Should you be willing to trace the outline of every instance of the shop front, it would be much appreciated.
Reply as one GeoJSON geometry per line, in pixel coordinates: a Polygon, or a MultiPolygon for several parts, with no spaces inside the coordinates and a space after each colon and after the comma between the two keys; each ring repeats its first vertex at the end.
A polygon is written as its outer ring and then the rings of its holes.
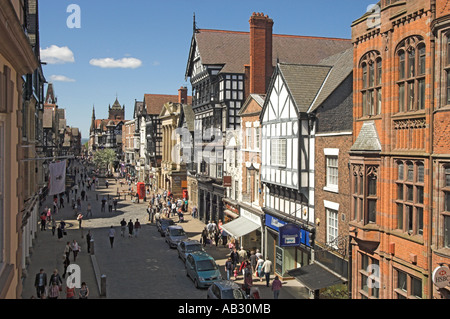
{"type": "Polygon", "coordinates": [[[263,225],[262,221],[261,216],[253,213],[241,207],[239,217],[227,223],[222,225],[222,228],[231,236],[237,239],[242,247],[246,250],[250,251],[258,249],[259,251],[263,251],[263,242],[262,238],[263,230],[263,225]]]}
{"type": "Polygon", "coordinates": [[[281,217],[266,213],[265,216],[265,250],[267,257],[273,262],[274,268],[274,272],[282,278],[286,279],[291,277],[288,273],[289,270],[295,269],[309,264],[311,259],[313,232],[308,226],[281,218],[281,217]]]}

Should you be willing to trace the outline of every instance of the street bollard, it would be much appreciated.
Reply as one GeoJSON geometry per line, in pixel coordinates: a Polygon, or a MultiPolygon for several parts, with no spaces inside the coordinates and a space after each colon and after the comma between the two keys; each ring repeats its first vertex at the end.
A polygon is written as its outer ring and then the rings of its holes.
{"type": "Polygon", "coordinates": [[[101,278],[100,296],[105,297],[106,297],[106,283],[107,277],[106,275],[102,275],[101,278]]]}

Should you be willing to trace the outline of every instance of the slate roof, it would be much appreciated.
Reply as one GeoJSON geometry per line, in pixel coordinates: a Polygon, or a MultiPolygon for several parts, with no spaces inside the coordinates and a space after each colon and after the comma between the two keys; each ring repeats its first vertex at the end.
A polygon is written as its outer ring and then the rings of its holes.
{"type": "Polygon", "coordinates": [[[381,152],[381,145],[374,121],[367,121],[364,122],[359,134],[354,144],[349,151],[363,152],[361,151],[368,152],[381,152]]]}
{"type": "Polygon", "coordinates": [[[288,86],[292,96],[298,108],[299,112],[307,112],[310,106],[311,106],[319,92],[332,67],[319,65],[287,64],[283,64],[279,63],[279,68],[288,86]]]}
{"type": "Polygon", "coordinates": [[[288,86],[291,93],[300,112],[312,112],[320,106],[337,88],[353,71],[353,49],[351,48],[334,55],[326,58],[315,65],[292,64],[279,63],[279,68],[282,75],[288,86]]]}
{"type": "MultiPolygon", "coordinates": [[[[183,118],[187,125],[188,130],[191,132],[195,131],[194,130],[195,125],[195,114],[190,104],[183,104],[182,113],[183,118]]],[[[181,121],[181,116],[180,119],[181,121]]]]}
{"type": "MultiPolygon", "coordinates": [[[[244,66],[250,64],[250,32],[245,32],[201,29],[194,35],[199,51],[203,65],[223,65],[222,73],[244,73],[244,66]]],[[[273,65],[276,65],[277,61],[284,63],[305,64],[317,64],[326,57],[336,54],[351,47],[351,40],[345,39],[282,35],[273,34],[273,65]]],[[[188,65],[187,77],[191,66],[188,65]]]]}

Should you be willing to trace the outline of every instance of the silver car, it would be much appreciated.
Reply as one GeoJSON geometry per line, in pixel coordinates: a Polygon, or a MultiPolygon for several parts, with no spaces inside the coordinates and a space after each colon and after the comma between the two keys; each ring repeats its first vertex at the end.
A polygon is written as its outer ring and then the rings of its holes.
{"type": "Polygon", "coordinates": [[[203,251],[203,248],[201,243],[197,240],[183,240],[178,243],[177,248],[178,252],[178,256],[184,263],[186,260],[186,258],[189,253],[196,251],[203,251]]]}
{"type": "Polygon", "coordinates": [[[170,248],[176,248],[177,246],[180,241],[188,239],[188,238],[184,230],[181,226],[168,226],[168,227],[165,232],[165,240],[168,244],[170,248]]]}

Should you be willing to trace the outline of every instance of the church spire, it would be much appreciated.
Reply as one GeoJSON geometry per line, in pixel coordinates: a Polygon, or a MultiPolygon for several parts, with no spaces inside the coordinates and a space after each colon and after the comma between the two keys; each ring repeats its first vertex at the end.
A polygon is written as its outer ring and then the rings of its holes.
{"type": "Polygon", "coordinates": [[[96,121],[95,114],[95,105],[93,105],[92,115],[91,126],[91,130],[92,132],[95,128],[95,119],[96,121]]]}

